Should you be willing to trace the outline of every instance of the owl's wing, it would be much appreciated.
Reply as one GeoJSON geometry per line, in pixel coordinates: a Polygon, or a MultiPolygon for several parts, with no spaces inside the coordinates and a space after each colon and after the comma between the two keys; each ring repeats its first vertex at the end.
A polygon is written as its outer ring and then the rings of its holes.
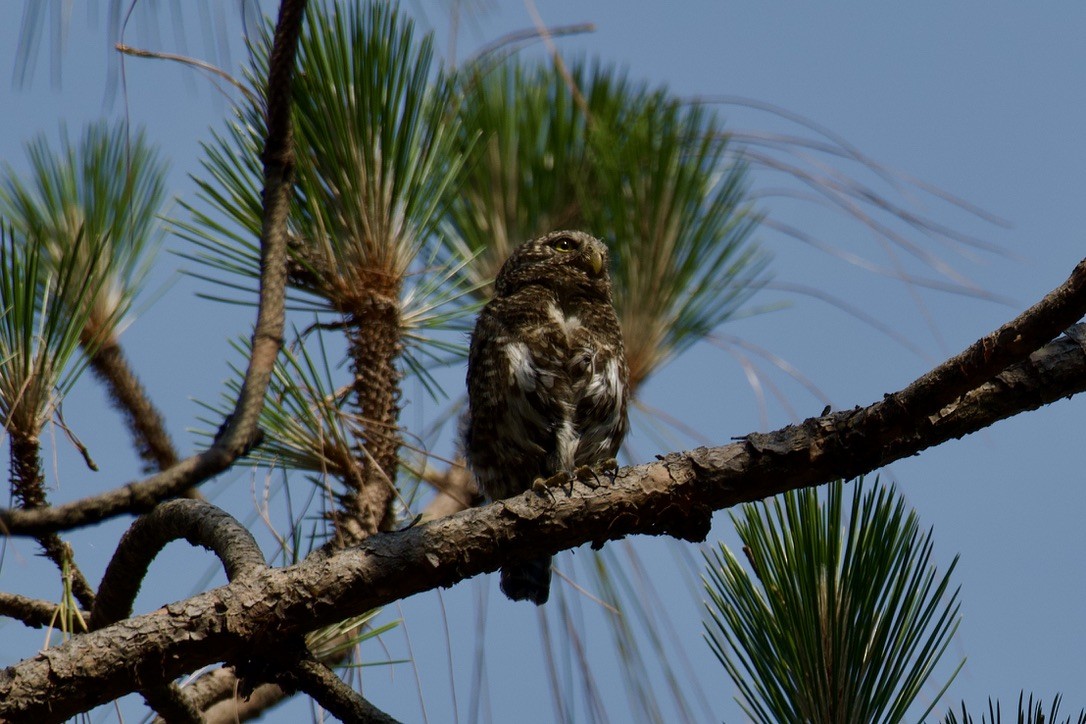
{"type": "Polygon", "coordinates": [[[526,490],[536,478],[548,476],[557,470],[558,437],[564,422],[572,417],[568,379],[560,352],[543,328],[530,317],[493,303],[483,310],[477,322],[470,349],[468,379],[470,415],[466,445],[469,459],[482,485],[493,498],[503,497],[526,490]]]}

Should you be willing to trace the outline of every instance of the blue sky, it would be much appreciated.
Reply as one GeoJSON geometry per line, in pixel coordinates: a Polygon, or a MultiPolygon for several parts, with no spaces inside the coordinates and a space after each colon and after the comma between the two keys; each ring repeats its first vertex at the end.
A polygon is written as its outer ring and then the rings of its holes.
{"type": "MultiPolygon", "coordinates": [[[[839,256],[764,227],[756,237],[773,258],[775,281],[754,303],[787,307],[727,324],[719,333],[778,354],[812,380],[836,408],[866,405],[901,386],[1027,307],[1063,280],[1086,251],[1086,145],[1083,141],[1086,6],[1070,2],[759,3],[698,0],[690,3],[552,2],[538,5],[546,24],[595,22],[595,33],[558,41],[563,54],[597,56],[684,96],[744,97],[785,109],[828,129],[898,176],[897,189],[856,165],[816,155],[784,156],[821,175],[838,168],[902,205],[1003,250],[998,254],[907,232],[907,239],[998,301],[922,288],[844,262],[841,253],[933,280],[949,279],[838,210],[775,193],[780,187],[801,190],[781,174],[755,166],[754,183],[769,219],[803,229],[839,256]],[[920,355],[827,303],[793,291],[799,285],[830,292],[886,324],[920,348],[920,355]],[[906,183],[908,177],[937,186],[1008,222],[995,224],[906,183]]],[[[945,565],[958,553],[963,621],[946,659],[969,659],[944,700],[947,706],[964,698],[976,710],[992,695],[1011,703],[1023,687],[1046,698],[1064,691],[1068,708],[1086,707],[1080,684],[1086,677],[1086,571],[1080,561],[1086,542],[1086,489],[1081,450],[1083,399],[1061,402],[894,465],[885,471],[934,532],[936,560],[945,565]]],[[[0,159],[22,168],[22,144],[41,130],[55,138],[61,119],[75,132],[88,120],[129,114],[173,162],[172,189],[190,199],[199,146],[229,107],[200,77],[161,61],[129,60],[126,65],[127,96],[105,104],[107,40],[79,7],[73,13],[58,86],[51,83],[47,56],[26,88],[0,80],[0,159]]],[[[453,721],[454,707],[467,722],[478,602],[485,597],[488,712],[492,721],[552,721],[535,610],[504,601],[487,578],[406,603],[386,617],[405,616],[429,722],[453,721]],[[455,652],[450,670],[445,641],[455,652]]],[[[124,335],[125,347],[184,450],[193,450],[197,399],[215,399],[233,359],[225,340],[246,332],[252,315],[193,297],[207,286],[176,274],[183,261],[165,253],[153,277],[165,290],[124,335]]],[[[695,347],[648,382],[645,402],[682,419],[715,444],[756,429],[772,429],[820,412],[825,402],[779,372],[767,372],[789,404],[769,398],[764,408],[744,373],[743,347],[706,344],[695,347]]],[[[93,385],[75,392],[65,407],[66,419],[103,468],[97,475],[83,470],[62,441],[47,460],[54,501],[73,499],[138,476],[123,431],[93,385]]],[[[675,544],[653,540],[634,543],[676,624],[676,638],[705,690],[714,720],[741,721],[731,684],[700,638],[700,611],[676,565],[675,544]]],[[[207,558],[177,545],[158,563],[145,587],[142,611],[190,593],[207,567],[207,558]]],[[[367,697],[402,720],[422,721],[415,674],[404,664],[364,670],[367,697]]],[[[494,1],[461,23],[456,52],[461,56],[506,32],[533,24],[524,4],[494,1]]],[[[55,584],[26,541],[9,545],[0,574],[0,589],[55,598],[55,584]]],[[[814,131],[749,105],[721,105],[728,127],[746,137],[779,134],[816,138],[814,131]]],[[[114,523],[70,536],[89,577],[96,582],[123,525],[114,523]]],[[[612,722],[627,719],[625,695],[616,685],[605,631],[596,627],[588,640],[612,722]]],[[[214,484],[224,507],[249,521],[263,481],[241,472],[214,484]]],[[[34,650],[43,636],[3,626],[5,666],[34,650]]],[[[128,42],[161,50],[180,50],[169,27],[155,35],[135,22],[128,42]]],[[[207,57],[198,14],[185,11],[187,53],[207,57]]],[[[423,3],[444,54],[450,34],[446,12],[423,3]]],[[[638,462],[664,449],[642,430],[630,440],[638,462]]],[[[404,421],[414,426],[433,415],[433,406],[415,394],[404,421]]],[[[5,68],[14,57],[18,23],[0,23],[5,68]]],[[[719,514],[709,540],[735,541],[727,514],[719,514]]],[[[233,41],[241,36],[235,10],[222,11],[233,41]]],[[[389,656],[405,656],[403,633],[392,633],[389,656]]],[[[583,551],[559,564],[571,571],[589,564],[583,551]]],[[[296,704],[268,720],[291,721],[306,707],[296,704]]],[[[450,388],[462,383],[460,370],[448,373],[450,388]]],[[[243,54],[235,41],[232,62],[243,54]]]]}

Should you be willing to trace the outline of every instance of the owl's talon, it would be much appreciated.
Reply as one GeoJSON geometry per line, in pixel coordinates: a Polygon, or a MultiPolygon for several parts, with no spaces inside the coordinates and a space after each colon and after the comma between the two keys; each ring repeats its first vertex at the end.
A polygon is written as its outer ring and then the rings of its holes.
{"type": "Polygon", "coordinates": [[[606,474],[612,484],[613,484],[618,465],[616,458],[610,458],[600,462],[596,467],[585,465],[575,469],[574,474],[577,480],[582,483],[591,488],[601,487],[603,483],[600,478],[600,473],[606,474]]]}
{"type": "Polygon", "coordinates": [[[553,499],[553,488],[564,488],[568,485],[571,485],[571,477],[568,472],[562,471],[548,478],[538,478],[533,481],[532,486],[533,492],[542,497],[545,494],[553,499]]]}
{"type": "Polygon", "coordinates": [[[599,477],[595,470],[589,464],[576,467],[573,474],[577,481],[591,488],[599,487],[600,484],[599,477]]]}

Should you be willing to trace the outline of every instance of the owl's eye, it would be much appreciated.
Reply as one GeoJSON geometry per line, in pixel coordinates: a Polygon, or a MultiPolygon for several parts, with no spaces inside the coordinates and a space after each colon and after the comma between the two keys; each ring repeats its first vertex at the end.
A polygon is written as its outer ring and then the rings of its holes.
{"type": "Polygon", "coordinates": [[[566,237],[560,237],[553,242],[553,248],[559,252],[571,252],[577,249],[577,245],[573,239],[566,237]]]}

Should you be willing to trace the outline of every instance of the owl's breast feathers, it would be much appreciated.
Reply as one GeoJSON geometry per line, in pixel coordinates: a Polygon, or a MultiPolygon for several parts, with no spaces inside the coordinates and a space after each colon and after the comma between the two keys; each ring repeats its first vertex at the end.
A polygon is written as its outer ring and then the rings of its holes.
{"type": "MultiPolygon", "coordinates": [[[[481,439],[469,440],[469,454],[478,474],[485,478],[485,458],[494,457],[518,463],[526,479],[501,483],[515,483],[514,493],[530,485],[532,480],[583,465],[591,465],[615,456],[626,431],[626,369],[617,320],[610,305],[563,304],[556,296],[539,289],[526,289],[508,297],[493,300],[481,314],[479,323],[488,333],[473,336],[472,363],[479,366],[485,358],[501,362],[487,367],[485,374],[493,376],[486,387],[501,394],[482,396],[472,393],[473,407],[484,396],[486,409],[472,409],[473,435],[495,434],[501,441],[501,450],[486,451],[487,443],[481,439]]],[[[503,464],[494,466],[509,471],[511,466],[503,464]]]]}

